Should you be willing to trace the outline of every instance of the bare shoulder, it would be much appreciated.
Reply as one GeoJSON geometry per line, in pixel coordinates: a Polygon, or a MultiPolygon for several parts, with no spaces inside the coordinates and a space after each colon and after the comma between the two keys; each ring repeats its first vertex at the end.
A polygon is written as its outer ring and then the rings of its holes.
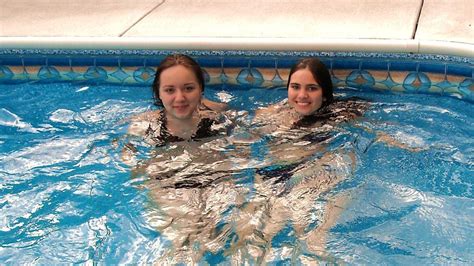
{"type": "Polygon", "coordinates": [[[150,124],[157,119],[161,113],[161,110],[157,110],[153,111],[149,111],[136,115],[131,118],[131,121],[128,130],[128,134],[137,136],[141,136],[145,135],[146,130],[149,128],[150,124]]]}
{"type": "Polygon", "coordinates": [[[209,109],[215,111],[224,111],[228,110],[229,107],[227,103],[219,102],[212,101],[206,98],[203,98],[200,103],[209,109]]]}
{"type": "Polygon", "coordinates": [[[278,105],[272,105],[263,108],[257,109],[255,112],[255,116],[265,115],[270,114],[272,114],[276,112],[280,109],[280,106],[278,105]]]}
{"type": "Polygon", "coordinates": [[[151,121],[157,118],[161,114],[161,110],[152,110],[154,111],[149,111],[135,115],[132,118],[131,116],[131,120],[132,122],[139,121],[151,121]]]}

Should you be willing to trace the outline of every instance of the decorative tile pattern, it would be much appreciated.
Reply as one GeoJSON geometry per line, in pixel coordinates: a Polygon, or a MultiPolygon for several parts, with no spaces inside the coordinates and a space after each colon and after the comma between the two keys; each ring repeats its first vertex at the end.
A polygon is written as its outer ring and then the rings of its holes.
{"type": "Polygon", "coordinates": [[[410,72],[406,77],[403,83],[403,86],[407,91],[412,92],[427,92],[431,85],[431,82],[429,78],[426,74],[418,72],[410,72]]]}
{"type": "Polygon", "coordinates": [[[84,75],[85,78],[93,82],[105,81],[108,79],[108,75],[107,71],[103,68],[94,66],[90,66],[92,67],[89,67],[84,75]]]}
{"type": "MultiPolygon", "coordinates": [[[[228,51],[179,51],[194,57],[203,66],[206,84],[242,85],[246,87],[279,87],[286,86],[290,66],[300,58],[310,56],[317,56],[326,64],[330,71],[335,87],[352,87],[364,90],[377,90],[412,93],[428,93],[452,96],[474,102],[473,68],[473,58],[434,55],[381,53],[321,52],[228,51]]],[[[165,56],[178,51],[148,50],[44,50],[0,49],[0,82],[25,82],[36,80],[48,82],[61,81],[79,81],[97,83],[128,84],[138,84],[150,86],[154,78],[156,67],[165,56]],[[57,55],[64,55],[63,59],[57,55]]]]}
{"type": "Polygon", "coordinates": [[[61,79],[61,75],[59,71],[54,67],[50,66],[44,66],[40,68],[37,75],[41,81],[54,81],[59,80],[61,79]]]}
{"type": "Polygon", "coordinates": [[[139,67],[141,68],[137,68],[133,73],[133,76],[136,82],[141,83],[150,83],[153,81],[155,73],[155,69],[154,69],[150,67],[139,67]]]}
{"type": "Polygon", "coordinates": [[[0,66],[0,81],[9,80],[13,79],[14,75],[14,74],[8,66],[0,66]]]}
{"type": "Polygon", "coordinates": [[[110,76],[116,79],[122,83],[128,78],[132,76],[131,75],[123,70],[120,66],[117,70],[110,74],[110,76]]]}

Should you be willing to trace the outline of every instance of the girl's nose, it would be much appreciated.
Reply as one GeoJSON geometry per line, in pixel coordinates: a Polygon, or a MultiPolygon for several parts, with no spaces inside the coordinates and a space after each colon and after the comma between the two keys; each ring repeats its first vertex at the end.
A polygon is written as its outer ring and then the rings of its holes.
{"type": "Polygon", "coordinates": [[[299,90],[298,95],[299,98],[306,98],[308,95],[306,89],[303,88],[299,90]]]}
{"type": "Polygon", "coordinates": [[[175,100],[183,100],[185,99],[184,94],[181,90],[178,89],[176,92],[175,100]]]}

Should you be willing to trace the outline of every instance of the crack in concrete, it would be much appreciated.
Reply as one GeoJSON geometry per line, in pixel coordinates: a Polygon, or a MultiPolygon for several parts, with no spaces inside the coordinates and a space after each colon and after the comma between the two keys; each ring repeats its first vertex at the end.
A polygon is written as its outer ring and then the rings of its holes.
{"type": "Polygon", "coordinates": [[[155,6],[149,11],[142,16],[135,22],[129,27],[126,30],[119,34],[119,37],[122,37],[130,30],[141,21],[146,17],[160,6],[166,2],[166,0],[163,0],[155,6]]]}

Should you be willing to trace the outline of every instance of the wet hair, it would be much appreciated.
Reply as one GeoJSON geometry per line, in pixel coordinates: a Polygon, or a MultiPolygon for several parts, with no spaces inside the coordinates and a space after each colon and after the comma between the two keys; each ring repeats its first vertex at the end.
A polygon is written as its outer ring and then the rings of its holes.
{"type": "Polygon", "coordinates": [[[288,89],[290,84],[291,78],[294,72],[303,69],[308,69],[312,73],[313,77],[318,84],[322,88],[323,92],[323,99],[324,97],[323,103],[321,107],[327,106],[334,101],[333,92],[333,86],[330,73],[325,65],[319,59],[315,58],[305,58],[300,60],[291,68],[288,80],[287,87],[288,89]]]}
{"type": "Polygon", "coordinates": [[[203,92],[205,86],[204,75],[203,71],[199,65],[195,60],[188,56],[183,54],[176,54],[168,56],[162,60],[157,68],[152,86],[153,94],[155,105],[160,106],[164,106],[160,98],[159,90],[160,86],[160,76],[163,71],[169,68],[179,65],[183,66],[189,69],[194,73],[201,88],[201,92],[203,92]]]}

